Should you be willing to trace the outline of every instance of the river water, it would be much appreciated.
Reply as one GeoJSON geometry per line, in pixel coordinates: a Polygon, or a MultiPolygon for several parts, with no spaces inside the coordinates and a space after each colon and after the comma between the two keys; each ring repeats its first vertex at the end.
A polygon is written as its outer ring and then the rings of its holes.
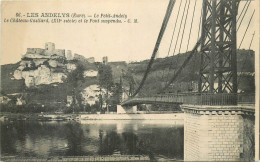
{"type": "Polygon", "coordinates": [[[2,156],[34,157],[43,158],[55,156],[77,156],[100,155],[146,155],[153,159],[160,160],[162,159],[183,160],[184,150],[184,126],[182,120],[100,120],[86,120],[81,122],[71,121],[61,122],[51,121],[47,122],[35,121],[1,121],[1,152],[2,156]]]}

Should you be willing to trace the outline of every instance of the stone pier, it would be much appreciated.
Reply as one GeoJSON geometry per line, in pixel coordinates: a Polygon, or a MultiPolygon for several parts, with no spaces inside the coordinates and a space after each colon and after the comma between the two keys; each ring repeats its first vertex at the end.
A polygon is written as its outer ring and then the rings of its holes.
{"type": "Polygon", "coordinates": [[[183,105],[182,108],[185,112],[184,119],[184,161],[229,161],[254,160],[254,107],[252,106],[242,107],[244,106],[203,106],[187,105],[183,105]]]}
{"type": "Polygon", "coordinates": [[[134,106],[124,106],[124,107],[120,105],[117,105],[117,114],[136,114],[137,112],[137,106],[136,105],[134,106]]]}

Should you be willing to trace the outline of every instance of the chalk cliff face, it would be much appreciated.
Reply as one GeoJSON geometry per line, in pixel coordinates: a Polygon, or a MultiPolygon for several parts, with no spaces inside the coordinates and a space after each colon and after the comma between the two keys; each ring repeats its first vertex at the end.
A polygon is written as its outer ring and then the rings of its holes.
{"type": "Polygon", "coordinates": [[[62,83],[63,81],[67,76],[67,71],[66,66],[62,65],[63,66],[60,66],[58,61],[54,60],[51,60],[39,63],[39,61],[33,59],[29,64],[31,65],[30,67],[26,66],[23,66],[24,62],[22,60],[19,67],[14,73],[14,78],[17,79],[24,79],[25,81],[25,85],[28,87],[36,86],[38,85],[45,84],[58,83],[62,83]],[[32,66],[32,63],[33,64],[35,65],[32,66]],[[37,67],[36,65],[37,63],[37,67]]]}
{"type": "Polygon", "coordinates": [[[87,70],[85,71],[84,72],[84,77],[97,77],[98,73],[98,71],[92,70],[87,70]]]}
{"type": "Polygon", "coordinates": [[[83,99],[83,103],[84,105],[87,104],[94,105],[96,101],[99,101],[99,94],[103,93],[105,93],[105,91],[101,89],[101,93],[100,93],[100,89],[98,85],[93,85],[86,87],[82,92],[81,94],[83,99]]]}
{"type": "MultiPolygon", "coordinates": [[[[93,105],[95,104],[95,102],[99,101],[99,96],[101,93],[103,100],[104,103],[106,99],[106,90],[104,88],[100,88],[100,86],[96,84],[92,85],[91,85],[87,87],[81,92],[81,97],[82,95],[83,103],[81,104],[86,105],[86,104],[93,105]]],[[[111,95],[111,92],[108,92],[108,97],[112,96],[111,95]]]]}

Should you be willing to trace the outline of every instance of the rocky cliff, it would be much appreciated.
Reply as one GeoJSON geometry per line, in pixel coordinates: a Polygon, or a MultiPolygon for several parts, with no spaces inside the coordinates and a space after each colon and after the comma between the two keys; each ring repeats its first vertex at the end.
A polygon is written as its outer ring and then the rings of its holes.
{"type": "MultiPolygon", "coordinates": [[[[14,71],[14,79],[24,79],[26,87],[32,87],[44,84],[61,83],[62,83],[65,78],[66,78],[67,72],[75,69],[75,65],[71,64],[67,64],[68,62],[67,58],[65,56],[65,50],[55,49],[55,44],[50,42],[45,44],[45,49],[35,48],[28,48],[26,53],[22,58],[18,68],[14,71]]],[[[71,51],[68,52],[71,53],[71,51]]]]}
{"type": "Polygon", "coordinates": [[[65,78],[66,78],[66,74],[68,70],[64,64],[60,64],[58,60],[52,59],[46,60],[39,63],[39,60],[33,58],[30,62],[26,61],[25,63],[22,59],[20,66],[14,72],[14,78],[17,79],[23,79],[25,80],[25,84],[27,87],[38,86],[36,85],[47,84],[58,83],[62,83],[65,78]],[[23,66],[26,64],[28,66],[23,66]]]}
{"type": "MultiPolygon", "coordinates": [[[[82,105],[92,105],[99,101],[99,97],[100,93],[105,100],[106,91],[103,89],[100,90],[98,78],[98,68],[102,63],[93,62],[93,58],[91,61],[82,60],[78,55],[74,60],[71,55],[71,51],[67,52],[64,50],[57,50],[50,42],[45,49],[34,48],[36,49],[29,48],[19,63],[1,66],[1,95],[0,102],[9,102],[8,98],[1,96],[7,96],[16,95],[19,99],[24,91],[28,100],[27,104],[31,104],[28,102],[35,104],[52,106],[54,103],[61,107],[69,102],[73,96],[72,89],[76,87],[74,84],[67,82],[70,74],[78,68],[78,64],[81,62],[84,67],[83,76],[83,81],[77,83],[78,85],[77,93],[79,93],[82,100],[82,105]]],[[[187,56],[187,54],[172,56],[174,57],[156,59],[154,63],[144,88],[142,90],[142,94],[152,94],[157,92],[169,72],[172,75],[176,69],[180,67],[180,66],[187,56]]],[[[135,88],[138,86],[147,67],[148,60],[137,62],[128,64],[124,62],[110,62],[106,63],[111,67],[114,84],[115,83],[123,82],[123,89],[127,91],[129,88],[131,83],[133,82],[135,88]],[[132,80],[121,76],[128,71],[131,72],[132,80]]],[[[238,53],[238,73],[240,80],[239,89],[245,92],[254,93],[255,89],[254,84],[254,55],[253,51],[240,50],[238,53]]],[[[199,55],[196,55],[184,70],[175,84],[182,91],[188,90],[191,86],[192,83],[197,84],[198,77],[197,72],[199,69],[199,55]]],[[[71,81],[75,80],[73,76],[71,81]]]]}
{"type": "Polygon", "coordinates": [[[45,44],[45,49],[37,48],[28,48],[26,53],[22,57],[20,62],[13,64],[5,65],[1,66],[1,96],[1,103],[5,103],[5,98],[9,98],[8,103],[10,100],[10,95],[13,95],[17,99],[24,95],[27,104],[40,104],[41,106],[55,104],[62,105],[66,103],[68,98],[72,95],[70,90],[76,87],[67,82],[67,78],[70,73],[77,69],[77,65],[81,62],[84,66],[83,77],[86,81],[83,86],[81,90],[81,96],[83,100],[83,104],[93,104],[93,102],[98,101],[99,92],[95,91],[97,90],[92,90],[94,85],[94,87],[98,84],[97,77],[98,74],[97,67],[93,62],[93,58],[91,63],[87,61],[83,60],[74,59],[72,55],[70,50],[59,49],[55,49],[55,44],[49,42],[45,44]],[[88,90],[91,89],[91,92],[88,90]]]}

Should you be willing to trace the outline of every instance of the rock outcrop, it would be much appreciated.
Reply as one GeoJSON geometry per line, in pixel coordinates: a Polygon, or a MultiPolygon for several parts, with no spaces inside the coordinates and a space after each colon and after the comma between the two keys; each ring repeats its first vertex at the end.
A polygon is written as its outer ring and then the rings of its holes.
{"type": "MultiPolygon", "coordinates": [[[[101,89],[99,85],[93,84],[95,85],[91,85],[87,87],[81,92],[81,97],[82,95],[83,100],[82,104],[84,105],[88,104],[90,105],[94,105],[96,101],[97,103],[99,100],[99,95],[102,95],[103,101],[104,102],[106,98],[106,90],[102,88],[101,89]]],[[[108,97],[111,96],[111,92],[109,92],[108,95],[108,97]]]]}
{"type": "MultiPolygon", "coordinates": [[[[28,48],[26,53],[22,58],[20,65],[14,72],[14,78],[17,79],[23,79],[25,80],[25,84],[27,87],[31,87],[43,84],[62,83],[65,78],[67,77],[67,73],[71,71],[76,69],[76,65],[74,64],[67,64],[67,59],[65,56],[65,50],[61,49],[55,49],[55,44],[49,42],[45,44],[45,49],[35,48],[28,48]]],[[[72,59],[70,55],[68,59],[72,59]]]]}
{"type": "MultiPolygon", "coordinates": [[[[91,85],[87,87],[82,91],[82,93],[81,94],[83,99],[83,103],[84,105],[88,104],[90,105],[94,105],[96,101],[100,101],[99,100],[100,89],[98,85],[91,85]]],[[[100,90],[103,91],[100,93],[104,93],[104,90],[100,90]]]]}
{"type": "Polygon", "coordinates": [[[98,75],[98,71],[92,70],[87,70],[85,71],[84,72],[84,77],[96,77],[98,75]]]}

